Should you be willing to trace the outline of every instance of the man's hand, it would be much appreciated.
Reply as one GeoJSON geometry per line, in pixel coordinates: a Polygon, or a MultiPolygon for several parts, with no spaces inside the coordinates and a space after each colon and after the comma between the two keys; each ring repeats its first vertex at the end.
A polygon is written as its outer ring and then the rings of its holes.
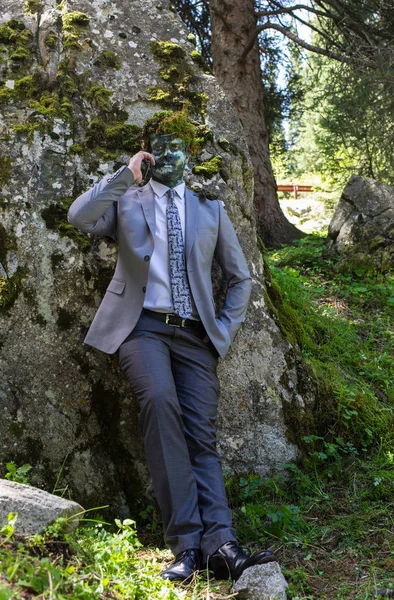
{"type": "Polygon", "coordinates": [[[134,178],[135,183],[141,183],[143,179],[142,173],[141,166],[142,161],[147,160],[153,165],[155,164],[155,160],[152,154],[144,151],[140,151],[132,157],[129,161],[128,168],[132,171],[134,178]]]}

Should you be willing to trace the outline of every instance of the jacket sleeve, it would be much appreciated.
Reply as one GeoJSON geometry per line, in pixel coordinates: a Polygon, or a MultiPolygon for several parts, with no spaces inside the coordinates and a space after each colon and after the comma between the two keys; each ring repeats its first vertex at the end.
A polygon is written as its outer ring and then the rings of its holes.
{"type": "Polygon", "coordinates": [[[227,291],[225,297],[224,303],[218,315],[218,319],[222,321],[229,333],[232,343],[245,317],[247,307],[251,292],[251,277],[241,248],[236,233],[230,220],[221,202],[218,200],[219,208],[219,232],[215,255],[222,269],[223,275],[227,283],[227,291]]]}
{"type": "Polygon", "coordinates": [[[74,200],[68,211],[68,221],[83,232],[90,233],[101,236],[109,236],[116,240],[117,212],[116,205],[117,201],[127,190],[134,183],[134,178],[130,169],[125,166],[120,169],[112,176],[101,181],[92,188],[74,200]]]}

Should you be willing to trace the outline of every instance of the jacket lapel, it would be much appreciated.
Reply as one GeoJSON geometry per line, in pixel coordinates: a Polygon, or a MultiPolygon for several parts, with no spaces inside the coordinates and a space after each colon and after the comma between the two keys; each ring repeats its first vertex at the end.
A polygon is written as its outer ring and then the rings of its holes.
{"type": "Polygon", "coordinates": [[[196,229],[198,222],[199,202],[199,197],[193,191],[186,188],[185,197],[185,246],[186,260],[187,260],[191,251],[194,241],[196,233],[196,229]]]}
{"type": "Polygon", "coordinates": [[[149,183],[144,186],[138,190],[140,203],[141,203],[142,209],[149,228],[153,236],[155,236],[156,228],[155,210],[154,195],[153,191],[149,183]]]}

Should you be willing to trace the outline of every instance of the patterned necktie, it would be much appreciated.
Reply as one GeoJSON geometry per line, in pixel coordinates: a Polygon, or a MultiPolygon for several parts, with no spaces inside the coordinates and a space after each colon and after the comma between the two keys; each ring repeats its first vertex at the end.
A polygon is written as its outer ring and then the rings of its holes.
{"type": "Polygon", "coordinates": [[[191,294],[187,277],[184,247],[180,217],[177,207],[174,200],[175,195],[174,190],[170,189],[167,192],[168,199],[167,211],[166,209],[170,272],[171,285],[174,313],[184,318],[188,318],[192,312],[191,294]]]}

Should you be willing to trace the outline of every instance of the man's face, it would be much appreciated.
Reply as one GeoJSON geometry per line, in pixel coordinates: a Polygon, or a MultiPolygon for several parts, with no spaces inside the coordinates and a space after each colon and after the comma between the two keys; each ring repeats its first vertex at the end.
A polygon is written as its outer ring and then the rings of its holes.
{"type": "Polygon", "coordinates": [[[186,149],[186,145],[184,140],[174,135],[159,135],[154,134],[150,135],[151,152],[155,159],[155,165],[151,166],[152,179],[169,186],[174,187],[183,181],[183,174],[187,158],[186,149]]]}

